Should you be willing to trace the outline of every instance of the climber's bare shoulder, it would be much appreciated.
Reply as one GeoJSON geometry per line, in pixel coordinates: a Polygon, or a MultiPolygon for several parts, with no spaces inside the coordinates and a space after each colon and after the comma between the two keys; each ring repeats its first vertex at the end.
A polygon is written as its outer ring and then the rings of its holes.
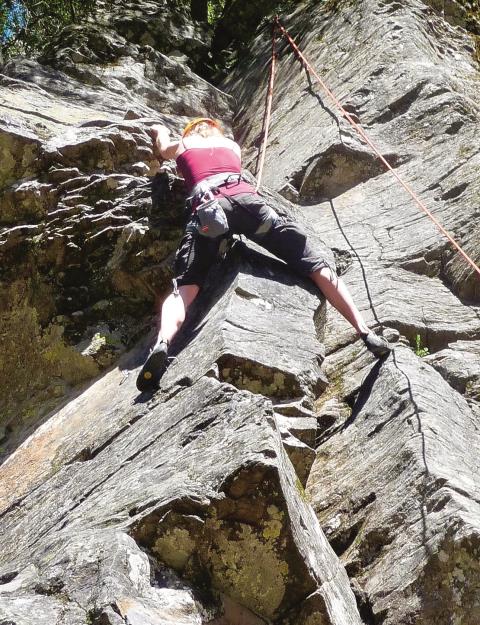
{"type": "Polygon", "coordinates": [[[179,142],[179,147],[174,157],[178,156],[186,150],[194,148],[206,148],[225,147],[234,151],[240,159],[241,157],[241,150],[239,145],[234,141],[222,135],[216,135],[209,137],[196,136],[194,135],[186,138],[179,142]]]}
{"type": "Polygon", "coordinates": [[[159,124],[151,127],[150,132],[153,142],[155,156],[160,160],[166,160],[175,159],[188,149],[197,148],[226,147],[232,150],[241,160],[241,150],[239,145],[234,141],[222,135],[216,135],[211,137],[191,136],[180,141],[171,141],[169,129],[164,126],[159,124]]]}

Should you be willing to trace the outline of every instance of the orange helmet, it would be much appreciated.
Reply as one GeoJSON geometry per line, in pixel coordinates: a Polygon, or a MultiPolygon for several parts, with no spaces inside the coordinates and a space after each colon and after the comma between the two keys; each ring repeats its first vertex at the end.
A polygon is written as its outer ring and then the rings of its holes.
{"type": "Polygon", "coordinates": [[[185,126],[182,133],[182,137],[186,136],[194,127],[201,123],[206,123],[220,130],[221,128],[220,124],[216,120],[209,118],[203,118],[199,117],[192,120],[185,126]]]}

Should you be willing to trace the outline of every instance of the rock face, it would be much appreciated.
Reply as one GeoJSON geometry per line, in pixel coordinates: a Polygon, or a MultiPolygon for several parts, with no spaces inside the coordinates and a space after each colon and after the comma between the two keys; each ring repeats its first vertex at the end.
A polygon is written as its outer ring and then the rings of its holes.
{"type": "MultiPolygon", "coordinates": [[[[350,290],[373,325],[392,328],[391,337],[402,336],[432,354],[422,360],[407,348],[403,337],[388,361],[373,367],[352,341],[352,330],[337,316],[329,313],[324,337],[328,355],[324,367],[331,384],[315,404],[320,426],[316,458],[307,483],[307,495],[334,550],[345,564],[365,622],[389,624],[477,623],[480,571],[477,561],[480,530],[477,485],[478,391],[479,277],[451,247],[378,162],[316,84],[312,89],[286,45],[282,43],[264,183],[300,204],[307,221],[331,244],[350,290]]],[[[421,196],[426,205],[478,263],[479,255],[478,228],[472,227],[478,217],[480,189],[477,173],[480,160],[476,138],[479,129],[478,86],[479,68],[471,35],[453,28],[421,2],[369,2],[337,3],[337,11],[299,9],[285,24],[349,112],[355,115],[392,166],[421,196]]],[[[262,118],[253,114],[265,96],[259,70],[270,45],[266,38],[258,38],[253,49],[254,58],[245,75],[231,78],[226,86],[242,104],[235,121],[247,146],[259,141],[262,118]]],[[[256,152],[252,147],[248,157],[253,165],[256,152]]]]}
{"type": "MultiPolygon", "coordinates": [[[[178,133],[190,115],[217,116],[242,139],[246,164],[253,169],[261,128],[270,35],[261,29],[249,54],[219,90],[191,71],[210,48],[209,29],[191,19],[183,3],[143,1],[106,5],[94,23],[67,28],[38,61],[15,59],[2,67],[0,134],[1,373],[0,560],[0,624],[193,625],[477,625],[480,619],[479,402],[480,280],[402,191],[317,88],[311,87],[284,42],[280,44],[279,67],[263,189],[281,214],[302,221],[312,239],[327,241],[338,268],[368,322],[396,342],[394,353],[385,362],[375,362],[339,315],[327,308],[316,290],[255,245],[237,240],[214,270],[172,347],[174,359],[155,395],[137,395],[134,380],[147,351],[154,299],[168,289],[174,252],[183,228],[183,185],[171,163],[157,170],[147,129],[159,120],[178,133]]],[[[458,2],[446,3],[444,17],[419,0],[303,3],[284,23],[349,111],[357,116],[384,156],[479,263],[478,217],[479,211],[478,87],[480,76],[473,37],[456,24],[468,25],[458,2]]],[[[230,5],[228,38],[241,31],[235,22],[236,2],[230,5]]]]}
{"type": "Polygon", "coordinates": [[[198,49],[204,33],[188,19],[184,9],[160,2],[133,5],[101,14],[97,23],[68,27],[44,54],[43,64],[29,60],[12,60],[4,67],[0,79],[2,99],[0,141],[2,160],[0,179],[0,227],[2,334],[7,337],[0,361],[2,395],[0,424],[9,431],[12,444],[17,432],[47,413],[73,386],[98,374],[141,335],[156,292],[164,291],[169,281],[168,268],[183,226],[183,189],[179,181],[151,177],[159,166],[154,162],[148,128],[160,120],[177,132],[189,115],[213,115],[228,122],[230,114],[229,98],[193,73],[177,54],[198,49]],[[165,211],[166,188],[170,193],[165,211]]]}
{"type": "Polygon", "coordinates": [[[210,622],[220,607],[203,599],[203,608],[210,617],[204,620],[190,592],[169,587],[167,571],[167,582],[150,585],[150,565],[145,552],[206,592],[210,586],[268,620],[284,614],[285,622],[306,622],[318,612],[331,623],[360,623],[346,573],[326,541],[283,447],[271,402],[262,397],[204,376],[191,388],[176,387],[132,411],[125,397],[134,395],[134,381],[130,378],[118,394],[118,372],[113,370],[65,411],[52,418],[17,453],[25,459],[45,444],[49,449],[49,465],[33,462],[33,472],[23,476],[24,495],[16,491],[13,504],[10,491],[20,459],[13,456],[2,466],[2,535],[13,537],[2,551],[2,563],[8,563],[7,580],[0,595],[0,614],[16,622],[29,622],[25,613],[37,602],[45,612],[45,623],[57,613],[59,600],[70,622],[85,622],[88,615],[100,619],[110,605],[132,623],[140,612],[147,623],[164,622],[164,602],[171,601],[172,623],[186,602],[190,616],[185,623],[210,622]],[[108,394],[118,396],[109,406],[98,406],[98,384],[108,394]],[[90,416],[79,426],[68,419],[80,411],[90,416]],[[95,415],[99,407],[104,419],[99,422],[95,415]]]}

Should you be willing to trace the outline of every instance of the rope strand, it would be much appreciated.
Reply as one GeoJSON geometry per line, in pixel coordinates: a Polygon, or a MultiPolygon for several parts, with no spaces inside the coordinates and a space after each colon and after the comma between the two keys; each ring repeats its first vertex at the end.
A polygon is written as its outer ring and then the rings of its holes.
{"type": "Polygon", "coordinates": [[[259,161],[256,173],[257,182],[256,184],[255,191],[257,192],[260,186],[262,177],[265,160],[269,128],[270,124],[272,104],[276,65],[276,53],[275,49],[276,43],[276,35],[277,25],[274,20],[272,31],[272,52],[269,82],[267,91],[265,113],[262,128],[262,143],[259,149],[259,161]]]}
{"type": "Polygon", "coordinates": [[[386,167],[394,176],[401,185],[413,199],[417,206],[424,212],[464,258],[480,276],[480,268],[441,224],[410,187],[390,165],[373,142],[359,125],[343,107],[340,102],[322,79],[299,49],[295,42],[281,23],[277,15],[274,22],[282,34],[288,41],[300,63],[314,76],[342,114],[352,126],[370,147],[386,167]]]}

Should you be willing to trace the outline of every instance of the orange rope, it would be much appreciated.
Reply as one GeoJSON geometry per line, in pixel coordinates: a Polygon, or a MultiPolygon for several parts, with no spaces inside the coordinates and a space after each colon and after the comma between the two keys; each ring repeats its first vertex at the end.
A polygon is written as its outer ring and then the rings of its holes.
{"type": "Polygon", "coordinates": [[[440,223],[417,196],[411,188],[399,175],[382,155],[377,147],[360,126],[354,120],[351,116],[342,106],[340,102],[324,82],[303,54],[277,17],[274,22],[281,32],[287,39],[299,60],[318,81],[323,88],[343,115],[372,149],[378,157],[412,198],[415,202],[427,215],[458,251],[480,276],[480,268],[460,246],[440,223]]]}
{"type": "Polygon", "coordinates": [[[259,152],[259,160],[256,175],[257,181],[255,191],[258,191],[260,186],[263,173],[267,144],[268,135],[270,123],[273,94],[274,81],[275,77],[276,61],[275,47],[276,39],[276,22],[274,21],[272,32],[272,53],[269,82],[267,91],[265,113],[262,128],[262,143],[259,152]]]}

